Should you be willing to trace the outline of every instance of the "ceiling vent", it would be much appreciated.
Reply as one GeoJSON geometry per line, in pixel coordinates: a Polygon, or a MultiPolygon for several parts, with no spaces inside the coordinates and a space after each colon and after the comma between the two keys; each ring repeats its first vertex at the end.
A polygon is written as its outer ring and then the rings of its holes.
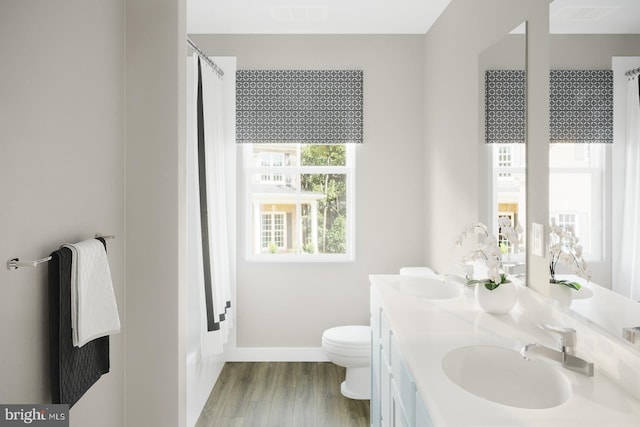
{"type": "Polygon", "coordinates": [[[552,14],[551,19],[559,21],[597,21],[605,17],[605,16],[620,8],[618,7],[564,7],[552,14]]]}
{"type": "Polygon", "coordinates": [[[327,7],[272,7],[271,9],[273,20],[281,22],[297,22],[320,21],[325,20],[327,15],[327,7]]]}

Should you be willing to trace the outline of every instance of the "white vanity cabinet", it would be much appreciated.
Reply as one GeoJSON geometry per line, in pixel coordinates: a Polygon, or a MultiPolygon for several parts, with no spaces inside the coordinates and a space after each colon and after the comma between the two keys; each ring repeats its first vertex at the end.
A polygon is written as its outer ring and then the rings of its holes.
{"type": "Polygon", "coordinates": [[[432,427],[428,413],[417,392],[414,380],[401,352],[394,334],[382,308],[376,296],[372,294],[371,299],[371,331],[372,335],[371,346],[371,383],[372,387],[370,408],[371,412],[371,426],[376,427],[432,427]]]}
{"type": "MultiPolygon", "coordinates": [[[[509,315],[495,316],[482,312],[472,294],[466,290],[457,297],[434,301],[412,295],[398,284],[407,282],[399,275],[370,275],[371,288],[370,307],[372,341],[371,368],[372,382],[371,405],[371,427],[429,427],[440,426],[473,427],[481,426],[510,427],[518,425],[554,427],[605,426],[640,427],[640,393],[638,386],[623,388],[619,377],[628,377],[627,382],[640,378],[640,360],[635,349],[623,342],[619,344],[586,323],[582,323],[553,306],[549,306],[548,301],[516,281],[519,303],[509,315]],[[548,333],[539,329],[537,325],[552,320],[559,325],[576,329],[578,336],[578,352],[593,360],[596,367],[595,375],[591,377],[566,369],[553,360],[544,361],[546,366],[565,379],[548,389],[566,399],[562,404],[538,409],[500,404],[482,396],[482,387],[475,392],[467,391],[453,381],[443,369],[442,360],[455,349],[473,346],[489,346],[518,351],[524,343],[537,342],[553,345],[553,340],[548,333]],[[570,388],[557,389],[560,383],[570,388]],[[529,306],[537,309],[524,311],[529,306]]],[[[465,371],[465,377],[474,378],[473,369],[480,371],[482,366],[465,371]]],[[[487,390],[494,390],[497,383],[488,379],[487,390]]],[[[533,397],[542,392],[539,386],[531,391],[533,397]]],[[[505,375],[514,371],[505,364],[505,375]]],[[[522,361],[517,353],[516,361],[522,361]]],[[[507,390],[515,391],[507,384],[507,390]]]]}

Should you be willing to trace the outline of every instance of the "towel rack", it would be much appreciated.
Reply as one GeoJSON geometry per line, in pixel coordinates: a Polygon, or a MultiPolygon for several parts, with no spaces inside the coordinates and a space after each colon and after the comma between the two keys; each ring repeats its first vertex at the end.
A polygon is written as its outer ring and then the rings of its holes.
{"type": "Polygon", "coordinates": [[[35,267],[42,263],[50,261],[52,257],[50,256],[38,260],[34,260],[20,261],[18,257],[7,261],[7,269],[14,270],[20,267],[35,267]]]}
{"type": "MultiPolygon", "coordinates": [[[[24,260],[22,261],[18,258],[13,258],[7,261],[7,270],[15,270],[21,267],[36,267],[41,264],[49,261],[53,258],[50,256],[44,258],[36,260],[24,260]]],[[[100,233],[96,233],[95,238],[111,239],[115,239],[115,235],[105,235],[100,233]]]]}

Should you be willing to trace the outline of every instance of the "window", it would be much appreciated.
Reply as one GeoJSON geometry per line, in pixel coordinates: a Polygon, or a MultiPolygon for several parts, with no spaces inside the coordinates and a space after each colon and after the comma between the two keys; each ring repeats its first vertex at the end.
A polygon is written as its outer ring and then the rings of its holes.
{"type": "Polygon", "coordinates": [[[302,144],[286,143],[282,144],[261,143],[257,144],[244,144],[243,160],[246,189],[247,238],[248,257],[255,260],[286,260],[293,261],[350,260],[353,256],[353,207],[354,155],[355,149],[353,144],[302,144]]]}
{"type": "MultiPolygon", "coordinates": [[[[284,165],[284,153],[263,152],[256,156],[259,167],[278,167],[284,165]]],[[[265,173],[261,175],[261,182],[267,184],[265,183],[282,184],[283,182],[283,175],[275,173],[265,173]]]]}
{"type": "MultiPolygon", "coordinates": [[[[525,177],[526,165],[525,158],[526,148],[525,144],[501,144],[492,144],[493,170],[492,176],[494,201],[492,210],[493,226],[494,231],[498,226],[498,217],[508,217],[514,227],[526,225],[526,196],[525,177]]],[[[524,237],[518,245],[512,245],[499,231],[498,235],[501,248],[512,256],[513,260],[519,260],[520,256],[524,260],[525,247],[524,237]]]]}
{"type": "Polygon", "coordinates": [[[263,213],[262,218],[260,234],[261,236],[261,251],[269,250],[271,252],[276,252],[277,250],[285,248],[285,214],[281,212],[274,212],[270,213],[263,213]]]}
{"type": "MultiPolygon", "coordinates": [[[[498,153],[497,164],[499,168],[507,168],[512,166],[512,147],[509,145],[504,145],[502,144],[498,146],[498,153]]],[[[497,177],[505,177],[507,178],[511,176],[509,172],[499,172],[497,177]]]]}
{"type": "Polygon", "coordinates": [[[549,202],[550,218],[555,218],[557,225],[572,226],[583,247],[583,252],[586,259],[590,261],[596,261],[601,260],[602,256],[603,229],[602,224],[604,204],[603,189],[605,166],[606,146],[602,144],[559,144],[550,144],[550,163],[549,202]]]}
{"type": "MultiPolygon", "coordinates": [[[[551,218],[555,218],[557,225],[572,226],[583,247],[584,255],[588,261],[599,261],[602,257],[603,228],[601,227],[604,207],[604,182],[606,147],[604,144],[588,144],[556,143],[550,145],[549,208],[551,218]]],[[[494,229],[496,229],[498,217],[508,216],[514,225],[520,224],[524,226],[526,222],[525,153],[525,144],[493,144],[493,207],[494,229]]],[[[506,244],[502,245],[512,254],[521,253],[523,257],[526,245],[522,242],[515,249],[506,244]]]]}
{"type": "Polygon", "coordinates": [[[558,213],[557,216],[557,222],[558,226],[566,228],[573,228],[575,231],[576,221],[576,214],[574,213],[558,213]]]}

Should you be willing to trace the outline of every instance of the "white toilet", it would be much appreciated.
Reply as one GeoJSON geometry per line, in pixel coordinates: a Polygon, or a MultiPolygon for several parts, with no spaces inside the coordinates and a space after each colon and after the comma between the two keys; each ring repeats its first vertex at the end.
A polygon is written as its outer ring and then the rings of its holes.
{"type": "Polygon", "coordinates": [[[346,379],[341,385],[341,393],[346,397],[353,399],[370,399],[370,365],[371,331],[370,326],[351,325],[331,328],[324,331],[322,338],[322,347],[331,361],[335,364],[346,368],[346,379]]]}

